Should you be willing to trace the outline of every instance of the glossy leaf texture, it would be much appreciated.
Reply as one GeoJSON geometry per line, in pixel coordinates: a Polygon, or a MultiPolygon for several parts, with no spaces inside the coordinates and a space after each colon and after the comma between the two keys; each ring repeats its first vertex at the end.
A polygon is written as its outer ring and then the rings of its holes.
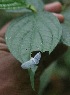
{"type": "Polygon", "coordinates": [[[62,34],[62,28],[57,18],[50,13],[48,12],[42,12],[34,13],[30,12],[32,13],[25,13],[27,14],[23,16],[16,19],[11,22],[7,30],[6,34],[5,38],[6,36],[6,42],[8,46],[8,47],[11,52],[21,63],[25,62],[29,60],[31,56],[31,52],[36,51],[40,51],[42,52],[49,51],[50,54],[59,42],[62,34]]]}
{"type": "Polygon", "coordinates": [[[16,9],[23,8],[26,4],[25,5],[25,0],[0,0],[0,9],[16,9]]]}
{"type": "Polygon", "coordinates": [[[44,91],[45,86],[49,85],[48,84],[51,80],[51,78],[54,73],[56,65],[56,62],[54,62],[46,69],[45,70],[42,74],[40,78],[40,84],[39,91],[38,95],[42,95],[43,89],[44,91]]]}
{"type": "Polygon", "coordinates": [[[62,31],[62,37],[61,41],[68,46],[70,46],[70,7],[67,8],[63,11],[65,12],[62,12],[64,16],[65,20],[63,24],[62,22],[63,33],[62,31]]]}

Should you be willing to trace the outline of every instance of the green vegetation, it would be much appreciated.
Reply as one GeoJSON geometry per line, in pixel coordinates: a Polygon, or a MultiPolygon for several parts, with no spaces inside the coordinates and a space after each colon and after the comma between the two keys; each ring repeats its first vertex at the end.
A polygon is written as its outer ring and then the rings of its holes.
{"type": "MultiPolygon", "coordinates": [[[[44,94],[45,95],[63,95],[61,91],[62,87],[59,88],[58,84],[57,83],[57,82],[61,84],[63,87],[63,83],[60,82],[63,80],[68,80],[70,85],[70,1],[68,0],[57,0],[60,1],[61,2],[63,7],[62,14],[64,15],[65,21],[61,24],[56,17],[52,15],[52,13],[44,11],[43,8],[44,5],[42,1],[40,0],[2,0],[4,1],[0,0],[0,3],[1,15],[3,15],[1,22],[2,22],[0,26],[2,27],[3,24],[13,18],[14,18],[11,22],[8,28],[5,36],[6,42],[7,45],[10,51],[14,56],[15,58],[21,62],[21,64],[29,60],[30,60],[32,55],[34,56],[36,53],[40,51],[42,56],[38,68],[37,66],[32,68],[29,68],[28,70],[30,77],[31,83],[33,90],[35,90],[34,81],[34,77],[36,78],[35,72],[36,73],[38,72],[37,69],[39,70],[43,62],[44,67],[45,66],[41,72],[39,79],[40,79],[39,88],[38,94],[40,95],[44,94]],[[49,90],[45,92],[44,88],[45,89],[49,89],[48,88],[49,84],[50,86],[49,90]],[[51,82],[53,87],[54,88],[50,89],[51,87],[51,82]],[[7,19],[8,20],[4,19],[4,14],[7,19]],[[58,86],[58,87],[55,87],[55,85],[58,86]],[[53,84],[54,82],[55,84],[54,86],[53,84]],[[48,65],[49,63],[49,67],[48,65]]],[[[45,3],[56,1],[56,0],[44,0],[45,3]]],[[[67,87],[66,90],[67,91],[70,93],[68,89],[67,87]]],[[[65,89],[64,87],[63,89],[65,89]]],[[[65,93],[64,95],[66,95],[65,93]]],[[[67,95],[69,95],[68,93],[67,95]]]]}

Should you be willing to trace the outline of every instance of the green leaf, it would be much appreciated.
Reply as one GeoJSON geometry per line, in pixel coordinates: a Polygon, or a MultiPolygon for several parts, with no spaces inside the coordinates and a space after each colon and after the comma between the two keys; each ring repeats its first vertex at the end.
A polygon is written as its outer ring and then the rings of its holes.
{"type": "Polygon", "coordinates": [[[61,1],[65,4],[70,4],[70,0],[63,0],[61,1]]]}
{"type": "Polygon", "coordinates": [[[0,9],[15,9],[24,8],[22,7],[26,6],[25,0],[0,0],[0,9]]]}
{"type": "Polygon", "coordinates": [[[36,8],[40,10],[41,10],[41,7],[43,10],[43,4],[42,0],[0,0],[0,9],[8,9],[13,10],[20,9],[27,8],[31,10],[36,12],[36,8]]]}
{"type": "Polygon", "coordinates": [[[63,29],[61,41],[65,44],[69,46],[70,46],[70,7],[69,7],[65,9],[63,13],[63,14],[65,18],[65,20],[63,24],[62,22],[62,27],[63,29]]]}
{"type": "Polygon", "coordinates": [[[70,47],[69,47],[66,53],[63,55],[63,59],[66,65],[70,68],[70,47]]]}
{"type": "Polygon", "coordinates": [[[28,69],[28,72],[30,76],[31,85],[33,90],[35,90],[34,83],[34,79],[35,73],[38,67],[38,66],[33,67],[35,68],[28,69]]]}
{"type": "Polygon", "coordinates": [[[42,95],[42,93],[44,89],[48,84],[50,81],[53,74],[55,70],[56,62],[53,63],[46,69],[45,70],[41,76],[40,79],[40,84],[39,91],[38,95],[42,95]]]}
{"type": "Polygon", "coordinates": [[[40,51],[42,52],[49,51],[50,54],[56,46],[60,40],[62,32],[62,29],[60,24],[57,18],[50,13],[48,12],[40,12],[36,14],[35,12],[35,14],[31,13],[27,13],[27,14],[12,21],[9,26],[6,33],[6,42],[8,46],[8,47],[11,52],[15,57],[17,59],[22,63],[27,61],[29,60],[31,56],[31,52],[36,51],[40,51]]]}
{"type": "Polygon", "coordinates": [[[26,0],[27,4],[32,5],[34,5],[37,10],[43,10],[44,5],[42,0],[26,0]]]}

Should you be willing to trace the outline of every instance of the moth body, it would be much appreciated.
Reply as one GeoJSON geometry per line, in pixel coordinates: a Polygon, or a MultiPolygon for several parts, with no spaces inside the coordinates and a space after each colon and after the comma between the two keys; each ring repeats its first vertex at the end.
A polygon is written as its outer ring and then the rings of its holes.
{"type": "Polygon", "coordinates": [[[38,53],[33,57],[35,58],[32,58],[28,61],[22,64],[21,66],[23,69],[27,69],[32,68],[37,64],[39,63],[41,57],[41,53],[40,52],[38,53]]]}

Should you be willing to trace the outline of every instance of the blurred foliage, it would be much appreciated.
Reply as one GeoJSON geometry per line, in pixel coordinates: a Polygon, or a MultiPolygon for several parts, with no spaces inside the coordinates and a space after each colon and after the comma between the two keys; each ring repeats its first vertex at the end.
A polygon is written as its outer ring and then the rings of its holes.
{"type": "MultiPolygon", "coordinates": [[[[55,60],[59,60],[57,62],[56,71],[53,75],[50,82],[49,82],[48,86],[46,86],[43,92],[43,95],[70,95],[70,47],[65,46],[67,47],[67,51],[66,49],[61,55],[61,53],[63,49],[64,44],[63,46],[62,44],[61,48],[60,46],[58,51],[57,47],[58,48],[57,46],[56,48],[51,54],[48,59],[48,61],[43,62],[47,64],[48,64],[48,65],[52,63],[54,59],[55,60]],[[60,51],[60,56],[59,54],[60,51]],[[57,59],[56,57],[57,54],[57,59]]],[[[3,28],[1,27],[9,21],[18,16],[22,15],[22,12],[17,12],[19,13],[15,12],[17,13],[12,12],[8,12],[3,10],[0,10],[0,28],[3,28]]],[[[64,10],[66,10],[67,7],[70,6],[70,0],[43,0],[45,4],[48,3],[56,1],[60,1],[63,5],[64,10]]],[[[70,11],[67,12],[70,13],[70,11]]],[[[67,15],[68,17],[68,14],[67,15]]],[[[44,57],[45,59],[45,56],[44,57]]]]}
{"type": "MultiPolygon", "coordinates": [[[[63,46],[60,47],[59,45],[59,49],[56,49],[54,50],[52,55],[55,56],[53,57],[51,58],[55,58],[54,57],[57,59],[58,60],[57,63],[56,71],[53,76],[51,80],[52,81],[48,83],[50,84],[45,88],[43,95],[70,95],[70,47],[65,46],[68,48],[68,49],[64,51],[65,52],[56,58],[55,55],[56,56],[59,55],[59,51],[60,53],[63,49],[62,50],[63,46]]],[[[65,26],[62,25],[64,33],[65,36],[70,35],[70,4],[70,0],[44,0],[45,5],[46,4],[52,2],[57,1],[61,2],[63,6],[62,13],[63,14],[65,18],[65,22],[63,23],[65,26]],[[67,34],[68,32],[69,34],[67,34]]],[[[68,38],[67,36],[65,40],[68,39],[68,38]]],[[[69,42],[70,42],[70,37],[69,36],[69,42]]],[[[56,48],[58,48],[57,46],[56,48]]]]}
{"type": "Polygon", "coordinates": [[[62,3],[63,4],[69,4],[70,2],[70,0],[42,0],[45,2],[43,3],[48,3],[58,1],[62,3]]]}

